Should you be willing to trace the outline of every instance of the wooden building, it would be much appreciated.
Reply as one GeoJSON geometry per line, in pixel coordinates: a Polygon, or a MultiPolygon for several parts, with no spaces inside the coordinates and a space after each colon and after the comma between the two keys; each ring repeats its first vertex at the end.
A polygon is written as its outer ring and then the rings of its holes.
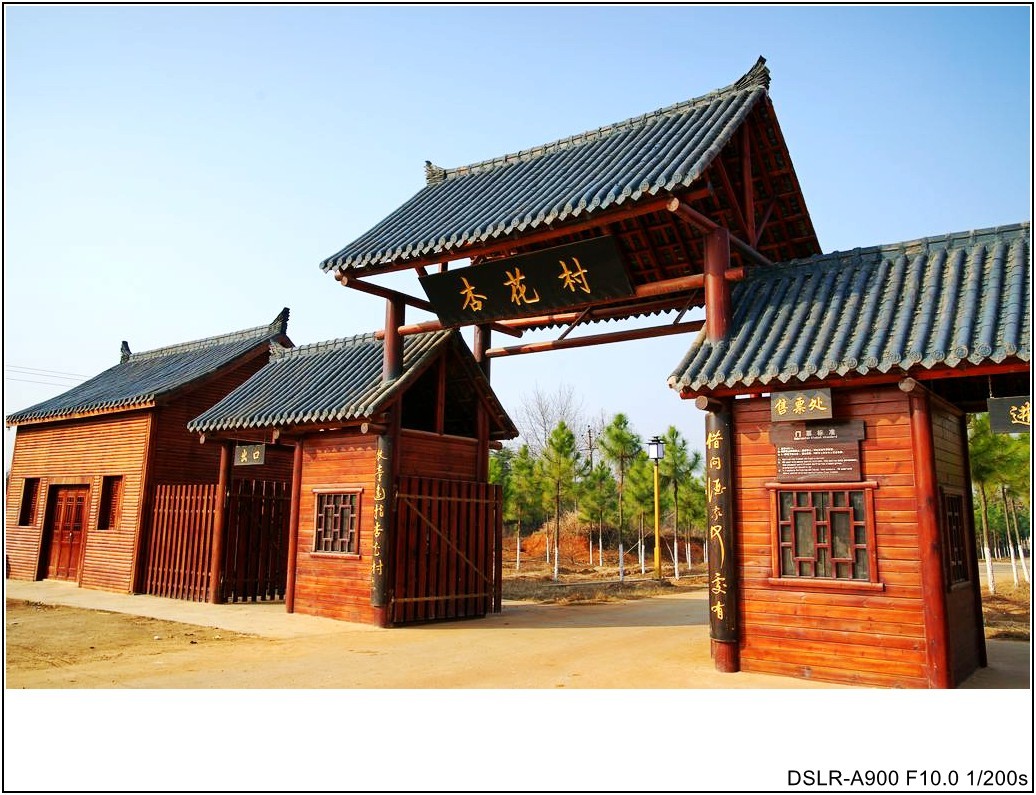
{"type": "MultiPolygon", "coordinates": [[[[7,494],[5,559],[8,576],[18,579],[52,578],[76,582],[83,587],[126,592],[142,591],[185,596],[171,587],[152,588],[173,564],[162,556],[161,541],[151,537],[158,489],[178,490],[184,500],[205,484],[215,485],[219,461],[219,449],[200,447],[186,422],[219,400],[266,364],[272,345],[291,345],[286,333],[289,310],[285,309],[268,325],[134,354],[123,341],[120,363],[64,393],[6,417],[6,423],[17,428],[7,494]]],[[[288,477],[291,458],[273,456],[265,466],[248,471],[248,476],[288,477]]],[[[200,547],[195,551],[197,568],[203,555],[200,547]]]]}
{"type": "Polygon", "coordinates": [[[755,270],[733,289],[729,334],[715,342],[701,334],[670,380],[670,385],[708,411],[706,488],[710,499],[710,601],[717,660],[725,669],[774,673],[839,682],[897,687],[953,687],[986,663],[968,455],[966,413],[986,410],[987,398],[1016,396],[1028,403],[1031,350],[1031,229],[1026,223],[826,255],[755,270]]]}
{"type": "Polygon", "coordinates": [[[428,620],[482,616],[500,607],[501,496],[498,486],[488,484],[489,446],[518,435],[458,331],[440,331],[407,336],[394,367],[386,368],[385,335],[371,334],[275,351],[267,365],[227,397],[190,422],[189,428],[204,435],[204,447],[240,443],[294,445],[286,603],[288,611],[388,626],[428,620]]]}

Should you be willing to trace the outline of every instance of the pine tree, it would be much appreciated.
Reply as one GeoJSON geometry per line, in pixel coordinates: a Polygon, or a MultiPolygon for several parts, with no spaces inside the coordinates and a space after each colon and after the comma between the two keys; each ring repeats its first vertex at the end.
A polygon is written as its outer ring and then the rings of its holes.
{"type": "Polygon", "coordinates": [[[642,447],[641,439],[630,427],[628,418],[619,412],[602,431],[598,441],[598,446],[606,461],[613,467],[618,479],[618,523],[619,571],[620,581],[624,580],[624,555],[623,540],[624,522],[623,503],[626,473],[630,464],[642,447]]]}

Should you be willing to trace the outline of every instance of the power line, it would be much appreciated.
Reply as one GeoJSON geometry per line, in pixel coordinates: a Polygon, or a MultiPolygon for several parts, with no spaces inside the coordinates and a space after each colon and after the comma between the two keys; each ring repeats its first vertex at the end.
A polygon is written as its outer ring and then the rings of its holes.
{"type": "Polygon", "coordinates": [[[9,377],[5,377],[5,381],[17,381],[26,383],[30,383],[61,387],[66,387],[74,385],[72,384],[43,381],[39,381],[9,377]]]}
{"type": "Polygon", "coordinates": [[[5,365],[5,369],[9,370],[29,372],[62,377],[87,378],[88,376],[81,374],[65,372],[66,371],[57,371],[14,365],[5,365]]]}

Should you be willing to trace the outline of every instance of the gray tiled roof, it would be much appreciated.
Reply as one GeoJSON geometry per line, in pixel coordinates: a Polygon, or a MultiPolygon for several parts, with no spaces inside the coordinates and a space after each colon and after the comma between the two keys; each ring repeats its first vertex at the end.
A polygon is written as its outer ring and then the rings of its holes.
{"type": "Polygon", "coordinates": [[[151,405],[159,398],[216,372],[260,347],[265,347],[274,341],[291,344],[286,335],[289,311],[286,307],[271,324],[140,353],[130,353],[127,343],[122,342],[122,362],[62,394],[10,415],[5,419],[8,425],[55,419],[83,413],[123,410],[151,405]]]}
{"type": "Polygon", "coordinates": [[[729,340],[713,346],[701,334],[669,379],[670,387],[691,392],[792,382],[871,373],[1003,361],[1011,356],[1026,362],[1031,360],[1031,270],[1030,223],[1025,223],[823,255],[806,260],[753,270],[732,291],[732,322],[729,340]]]}
{"type": "Polygon", "coordinates": [[[427,186],[366,233],[320,264],[325,271],[370,269],[479,242],[565,220],[590,216],[621,204],[685,188],[699,178],[769,88],[769,73],[762,58],[735,84],[700,97],[538,147],[459,168],[445,169],[426,164],[427,186]]]}
{"type": "Polygon", "coordinates": [[[479,382],[509,431],[514,429],[458,332],[445,330],[404,337],[402,375],[387,383],[382,383],[383,340],[369,334],[274,351],[268,365],[210,409],[188,423],[189,430],[203,433],[252,429],[279,428],[310,424],[331,424],[342,421],[369,418],[383,410],[405,387],[412,383],[447,344],[463,348],[461,358],[467,362],[471,378],[479,382]]]}

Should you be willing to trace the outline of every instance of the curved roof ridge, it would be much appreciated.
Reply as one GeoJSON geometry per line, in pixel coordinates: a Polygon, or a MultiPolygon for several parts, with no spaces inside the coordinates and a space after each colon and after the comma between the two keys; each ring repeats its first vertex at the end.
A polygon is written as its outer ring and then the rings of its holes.
{"type": "Polygon", "coordinates": [[[299,358],[322,354],[332,350],[343,349],[364,343],[373,342],[377,339],[376,332],[368,332],[346,337],[338,338],[310,343],[289,348],[281,348],[273,351],[272,359],[299,358]]]}
{"type": "Polygon", "coordinates": [[[450,168],[439,167],[428,161],[424,162],[427,184],[437,184],[443,181],[477,174],[536,158],[571,147],[593,142],[617,133],[637,127],[654,120],[685,113],[710,104],[723,97],[759,88],[768,90],[770,83],[770,71],[765,65],[765,58],[760,56],[754,66],[734,83],[695,98],[688,99],[617,122],[611,123],[547,143],[466,165],[450,168]]]}
{"type": "MultiPolygon", "coordinates": [[[[977,244],[985,238],[990,242],[999,241],[1003,234],[1028,231],[1032,222],[1025,221],[1017,223],[944,234],[933,235],[900,242],[832,251],[819,254],[806,258],[798,258],[775,264],[778,268],[792,269],[798,267],[813,267],[833,261],[861,260],[868,259],[870,255],[880,254],[883,260],[903,255],[914,256],[955,248],[963,244],[977,244]]],[[[770,272],[765,269],[752,268],[747,271],[746,279],[757,277],[767,277],[770,272]]]]}
{"type": "Polygon", "coordinates": [[[276,336],[285,335],[290,311],[286,306],[271,323],[265,325],[172,345],[137,353],[130,353],[127,342],[123,341],[122,362],[138,362],[171,355],[199,350],[224,344],[276,336]]]}

